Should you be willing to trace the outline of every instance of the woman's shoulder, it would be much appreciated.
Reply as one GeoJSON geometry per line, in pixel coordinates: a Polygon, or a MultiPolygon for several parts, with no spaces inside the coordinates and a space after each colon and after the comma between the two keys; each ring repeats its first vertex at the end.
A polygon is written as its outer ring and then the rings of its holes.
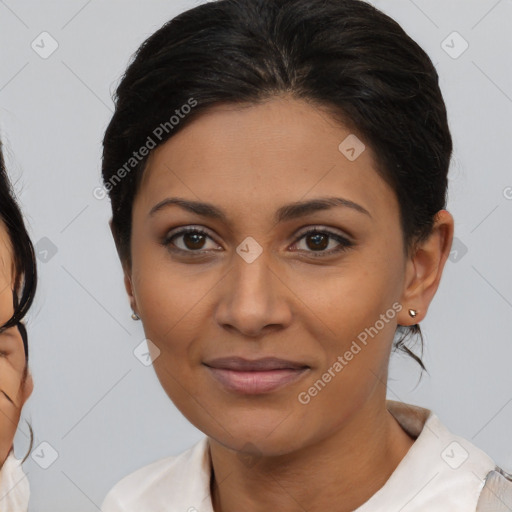
{"type": "Polygon", "coordinates": [[[207,437],[204,437],[194,445],[177,456],[171,456],[160,459],[138,469],[121,479],[108,493],[104,500],[101,508],[102,512],[124,512],[135,511],[140,512],[159,509],[165,505],[179,505],[186,504],[185,511],[191,507],[191,501],[209,487],[209,455],[207,437]]]}
{"type": "Polygon", "coordinates": [[[484,486],[480,495],[476,512],[510,512],[512,509],[512,475],[507,473],[499,467],[497,467],[488,473],[484,486]]]}
{"type": "Polygon", "coordinates": [[[15,457],[12,448],[7,458],[0,469],[0,503],[2,512],[24,512],[28,509],[28,505],[30,493],[30,488],[28,480],[21,466],[21,461],[15,457]]]}
{"type": "Polygon", "coordinates": [[[369,500],[367,508],[362,508],[360,512],[386,509],[380,504],[406,501],[407,505],[402,509],[408,512],[428,510],[445,511],[512,512],[512,482],[509,475],[499,468],[493,458],[487,453],[467,439],[452,433],[433,411],[414,405],[396,402],[388,402],[388,409],[395,417],[405,431],[415,438],[414,444],[391,476],[382,490],[369,500]],[[402,482],[408,482],[405,488],[402,482]]]}

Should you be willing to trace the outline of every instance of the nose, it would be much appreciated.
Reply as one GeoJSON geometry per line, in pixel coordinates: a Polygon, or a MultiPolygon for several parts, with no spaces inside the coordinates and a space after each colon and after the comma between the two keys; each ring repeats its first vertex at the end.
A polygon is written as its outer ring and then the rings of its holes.
{"type": "Polygon", "coordinates": [[[270,330],[278,330],[283,329],[290,325],[292,318],[292,298],[293,294],[283,281],[283,276],[275,263],[265,250],[253,261],[247,260],[237,254],[234,255],[231,269],[223,280],[220,297],[216,311],[216,320],[220,326],[226,329],[235,330],[247,337],[258,338],[264,335],[270,330]]]}

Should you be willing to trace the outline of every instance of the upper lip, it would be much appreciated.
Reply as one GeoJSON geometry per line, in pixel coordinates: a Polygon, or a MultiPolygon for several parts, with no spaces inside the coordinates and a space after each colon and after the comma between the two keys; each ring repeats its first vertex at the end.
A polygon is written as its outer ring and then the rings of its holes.
{"type": "Polygon", "coordinates": [[[266,371],[282,369],[295,369],[293,370],[309,368],[305,364],[282,359],[273,357],[268,357],[252,360],[245,359],[240,357],[227,357],[210,360],[204,363],[207,366],[219,369],[226,369],[236,371],[266,371]]]}

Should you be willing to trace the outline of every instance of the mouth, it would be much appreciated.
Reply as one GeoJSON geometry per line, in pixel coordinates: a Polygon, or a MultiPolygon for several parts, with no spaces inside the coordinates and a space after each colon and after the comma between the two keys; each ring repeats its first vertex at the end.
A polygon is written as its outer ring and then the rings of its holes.
{"type": "Polygon", "coordinates": [[[305,364],[271,357],[254,360],[248,360],[238,357],[227,357],[213,360],[203,363],[207,368],[214,379],[226,389],[232,392],[251,395],[269,393],[297,381],[307,373],[310,367],[305,364]]]}

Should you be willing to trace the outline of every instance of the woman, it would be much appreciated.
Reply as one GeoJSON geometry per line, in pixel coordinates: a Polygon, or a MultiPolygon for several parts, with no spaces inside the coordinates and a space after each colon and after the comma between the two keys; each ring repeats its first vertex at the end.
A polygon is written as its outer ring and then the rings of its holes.
{"type": "Polygon", "coordinates": [[[198,6],[169,21],[140,47],[117,89],[116,110],[104,137],[103,180],[112,203],[111,229],[123,268],[134,319],[142,320],[155,370],[171,401],[207,437],[178,457],[164,458],[125,477],[107,494],[102,511],[197,510],[202,512],[335,510],[339,512],[502,510],[511,493],[511,483],[488,455],[448,430],[431,410],[386,400],[388,362],[393,345],[423,363],[404,341],[419,328],[438,287],[453,238],[454,220],[446,208],[447,175],[453,146],[435,67],[422,49],[390,18],[360,0],[223,0],[198,6]]]}
{"type": "Polygon", "coordinates": [[[33,247],[7,176],[0,143],[0,378],[0,511],[5,512],[22,512],[27,510],[29,498],[29,483],[21,467],[21,462],[14,456],[13,442],[21,414],[21,409],[33,390],[33,381],[28,369],[28,350],[27,335],[23,320],[33,301],[36,288],[36,267],[33,247]]]}

